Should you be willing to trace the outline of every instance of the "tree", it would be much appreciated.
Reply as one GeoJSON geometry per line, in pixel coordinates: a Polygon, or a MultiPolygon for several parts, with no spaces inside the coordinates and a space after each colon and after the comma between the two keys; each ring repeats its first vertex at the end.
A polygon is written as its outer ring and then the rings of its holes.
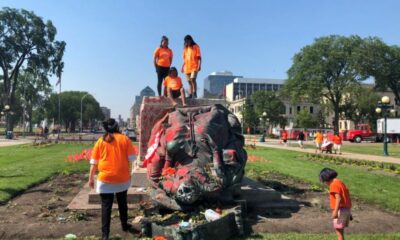
{"type": "Polygon", "coordinates": [[[283,116],[285,113],[285,106],[278,96],[277,92],[267,91],[256,91],[251,97],[254,107],[255,111],[258,116],[262,116],[266,118],[270,124],[275,125],[284,126],[287,122],[285,117],[283,116]],[[266,114],[266,116],[263,116],[264,111],[266,114]]]}
{"type": "Polygon", "coordinates": [[[400,46],[388,46],[382,41],[378,38],[370,38],[366,40],[367,44],[363,50],[362,58],[360,58],[360,68],[364,73],[364,74],[373,76],[375,78],[375,82],[378,89],[385,90],[388,88],[393,92],[397,101],[396,103],[400,105],[400,46]]]}
{"type": "Polygon", "coordinates": [[[344,103],[342,107],[342,113],[345,118],[352,120],[354,124],[365,123],[372,123],[376,122],[377,116],[375,110],[376,106],[377,105],[373,104],[378,102],[380,97],[375,93],[374,89],[370,88],[357,84],[351,86],[349,93],[344,99],[344,103]]]}
{"type": "Polygon", "coordinates": [[[246,98],[246,99],[243,111],[243,125],[246,130],[249,126],[249,128],[253,129],[257,127],[259,123],[259,117],[256,113],[254,109],[254,107],[249,98],[246,98]]]}
{"type": "MultiPolygon", "coordinates": [[[[71,91],[66,91],[61,93],[60,97],[61,99],[61,118],[62,122],[65,126],[66,130],[75,131],[76,125],[80,122],[81,112],[81,101],[84,95],[88,94],[87,92],[71,91]]],[[[87,126],[90,125],[89,122],[103,120],[104,117],[99,104],[94,97],[89,94],[88,96],[84,98],[83,105],[83,126],[87,126]]],[[[53,93],[50,97],[46,104],[46,108],[47,112],[46,115],[48,119],[56,119],[58,116],[58,94],[53,93]]]]}
{"type": "MultiPolygon", "coordinates": [[[[21,69],[34,69],[37,75],[42,76],[46,76],[57,73],[64,52],[65,42],[55,41],[56,30],[51,21],[44,22],[42,18],[29,11],[9,8],[3,8],[0,12],[0,66],[3,76],[3,83],[1,105],[9,105],[11,109],[15,108],[16,100],[16,91],[21,69]]],[[[8,113],[7,122],[7,130],[13,130],[14,120],[8,113]]]]}
{"type": "Polygon", "coordinates": [[[299,112],[298,112],[294,119],[294,121],[295,127],[300,128],[313,128],[317,126],[317,122],[313,117],[307,110],[303,109],[299,112]]]}
{"type": "Polygon", "coordinates": [[[331,106],[334,114],[333,119],[333,124],[334,130],[337,134],[339,127],[339,121],[340,107],[343,102],[343,97],[350,84],[356,83],[364,80],[368,77],[360,73],[357,67],[357,63],[360,58],[361,52],[364,42],[360,37],[356,36],[345,37],[333,35],[328,37],[323,37],[316,39],[312,45],[305,46],[299,53],[295,54],[291,68],[288,71],[288,79],[285,85],[285,92],[295,101],[301,98],[305,98],[314,103],[327,101],[331,106]]]}
{"type": "MultiPolygon", "coordinates": [[[[52,89],[47,77],[43,76],[39,80],[39,76],[35,74],[31,71],[23,71],[20,75],[20,80],[19,78],[17,89],[18,91],[17,96],[20,96],[23,111],[22,112],[26,117],[25,121],[29,123],[29,132],[32,132],[33,115],[33,111],[36,110],[40,112],[43,112],[44,103],[49,97],[52,89]]],[[[43,121],[43,118],[39,119],[43,121]]],[[[39,121],[35,123],[40,123],[40,121],[39,121]]]]}

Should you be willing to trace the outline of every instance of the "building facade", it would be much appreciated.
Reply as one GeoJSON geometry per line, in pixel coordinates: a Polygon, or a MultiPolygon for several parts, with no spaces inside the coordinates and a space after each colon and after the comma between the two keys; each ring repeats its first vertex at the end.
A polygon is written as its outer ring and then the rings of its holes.
{"type": "Polygon", "coordinates": [[[225,88],[228,84],[232,83],[235,78],[242,78],[242,76],[237,76],[233,75],[233,73],[229,71],[222,71],[218,72],[213,72],[204,79],[204,92],[203,94],[204,98],[224,98],[225,94],[225,88]]]}
{"type": "Polygon", "coordinates": [[[280,90],[283,86],[284,80],[275,79],[257,78],[235,78],[232,83],[226,85],[226,97],[227,101],[232,101],[251,96],[254,92],[259,91],[276,91],[280,90]]]}
{"type": "Polygon", "coordinates": [[[109,108],[102,106],[100,108],[103,114],[105,119],[109,119],[111,116],[111,110],[109,108]]]}
{"type": "MultiPolygon", "coordinates": [[[[228,84],[226,87],[226,99],[229,104],[229,110],[236,115],[241,122],[243,118],[242,112],[244,108],[245,103],[245,99],[250,97],[254,93],[258,91],[276,91],[280,90],[283,86],[284,80],[277,79],[255,78],[235,78],[232,83],[228,84]]],[[[287,124],[286,129],[290,129],[294,127],[294,121],[295,117],[301,110],[305,110],[309,112],[313,117],[317,117],[319,110],[319,105],[306,102],[300,101],[295,104],[289,103],[291,102],[285,99],[281,99],[281,100],[285,106],[285,111],[282,115],[288,120],[287,124]]]]}
{"type": "Polygon", "coordinates": [[[155,96],[155,91],[148,86],[146,86],[140,93],[140,95],[135,96],[135,101],[130,110],[129,125],[130,128],[136,128],[137,124],[136,125],[140,111],[140,106],[142,102],[142,100],[144,96],[155,96]]]}

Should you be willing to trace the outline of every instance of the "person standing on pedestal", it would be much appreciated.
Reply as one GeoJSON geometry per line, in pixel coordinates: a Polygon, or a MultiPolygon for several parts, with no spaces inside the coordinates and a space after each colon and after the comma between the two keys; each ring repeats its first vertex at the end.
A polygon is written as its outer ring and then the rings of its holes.
{"type": "Polygon", "coordinates": [[[201,70],[201,61],[202,63],[200,48],[199,46],[193,39],[190,35],[186,35],[184,39],[184,47],[183,60],[184,62],[182,66],[182,73],[185,73],[186,77],[186,78],[189,82],[189,98],[197,98],[197,85],[196,80],[198,72],[201,70]]]}
{"type": "Polygon", "coordinates": [[[157,87],[158,95],[161,96],[162,92],[162,84],[164,80],[168,75],[171,64],[172,64],[173,54],[172,50],[168,47],[169,40],[166,36],[162,36],[160,47],[156,48],[153,58],[154,65],[157,73],[158,80],[157,87]]]}
{"type": "Polygon", "coordinates": [[[103,126],[105,133],[96,143],[92,151],[92,154],[90,162],[91,165],[89,175],[89,186],[93,189],[95,185],[94,180],[95,172],[99,172],[97,177],[96,186],[96,192],[100,194],[101,200],[102,222],[102,239],[105,240],[109,239],[111,215],[111,213],[114,197],[116,195],[122,230],[126,231],[130,230],[130,226],[128,223],[127,191],[131,185],[130,166],[130,162],[136,160],[136,151],[132,144],[131,140],[126,136],[120,133],[116,120],[111,118],[103,122],[103,126]]]}

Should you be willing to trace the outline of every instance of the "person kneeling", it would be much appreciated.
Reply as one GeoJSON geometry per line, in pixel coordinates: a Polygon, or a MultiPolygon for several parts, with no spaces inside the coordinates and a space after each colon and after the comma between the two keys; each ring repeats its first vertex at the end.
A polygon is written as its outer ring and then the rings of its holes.
{"type": "Polygon", "coordinates": [[[174,107],[179,103],[176,102],[176,98],[181,97],[182,102],[183,106],[186,106],[185,93],[182,83],[181,79],[178,75],[177,69],[175,67],[171,67],[169,74],[165,79],[164,84],[164,96],[168,97],[172,103],[174,107]]]}

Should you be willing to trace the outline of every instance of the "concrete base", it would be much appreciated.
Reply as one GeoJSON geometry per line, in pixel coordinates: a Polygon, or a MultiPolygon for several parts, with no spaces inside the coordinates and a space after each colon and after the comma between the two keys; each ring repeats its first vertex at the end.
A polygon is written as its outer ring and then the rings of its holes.
{"type": "MultiPolygon", "coordinates": [[[[141,202],[150,200],[149,194],[148,193],[148,189],[138,188],[132,187],[128,189],[127,198],[127,202],[131,204],[136,204],[141,202]]],[[[99,194],[95,192],[96,191],[92,188],[88,194],[88,200],[89,204],[99,204],[101,203],[101,199],[99,194]]],[[[116,199],[114,199],[114,202],[116,202],[116,199]]]]}
{"type": "MultiPolygon", "coordinates": [[[[97,209],[101,209],[101,205],[100,202],[96,203],[90,203],[89,198],[91,190],[88,184],[85,184],[82,188],[81,190],[70,203],[67,207],[68,209],[75,210],[82,210],[97,209]]],[[[131,209],[138,208],[138,203],[140,203],[136,201],[130,202],[128,201],[128,208],[131,209]]],[[[130,188],[128,191],[128,196],[131,191],[135,192],[135,188],[130,188]]],[[[117,204],[115,203],[114,202],[113,207],[113,208],[117,208],[117,204]]],[[[97,195],[97,198],[100,199],[99,195],[97,195]]]]}
{"type": "Polygon", "coordinates": [[[132,170],[131,178],[132,180],[132,187],[150,187],[150,183],[147,177],[147,170],[144,168],[137,168],[132,170]]]}
{"type": "MultiPolygon", "coordinates": [[[[282,198],[281,194],[273,189],[267,187],[255,181],[248,178],[244,178],[240,190],[236,193],[237,197],[234,199],[246,201],[247,208],[258,208],[262,209],[275,208],[287,208],[300,207],[292,200],[282,198]]],[[[149,183],[147,180],[145,173],[142,169],[135,172],[132,178],[136,186],[132,187],[128,190],[128,202],[129,208],[132,208],[141,202],[150,200],[148,192],[148,188],[142,186],[149,183]]],[[[100,209],[100,196],[86,184],[68,206],[69,209],[100,209]]]]}
{"type": "Polygon", "coordinates": [[[276,202],[281,200],[281,194],[273,189],[265,186],[262,184],[246,177],[244,177],[242,181],[242,185],[238,194],[239,195],[238,200],[245,200],[247,204],[249,207],[272,202],[276,202]]]}

